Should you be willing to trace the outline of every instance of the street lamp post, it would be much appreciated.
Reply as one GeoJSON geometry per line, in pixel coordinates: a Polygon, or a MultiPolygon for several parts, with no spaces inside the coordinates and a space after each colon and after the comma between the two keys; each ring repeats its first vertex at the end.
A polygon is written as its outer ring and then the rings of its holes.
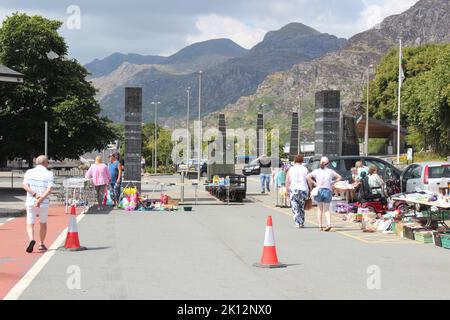
{"type": "Polygon", "coordinates": [[[202,152],[201,148],[202,144],[202,134],[201,115],[201,100],[202,80],[202,76],[203,72],[199,70],[199,87],[198,106],[198,119],[199,123],[198,142],[198,161],[197,166],[198,164],[198,179],[200,182],[201,166],[201,156],[202,152]]]}
{"type": "Polygon", "coordinates": [[[365,137],[364,150],[365,156],[368,156],[368,152],[369,134],[369,100],[370,80],[370,71],[373,66],[374,65],[370,65],[367,69],[367,100],[366,113],[365,132],[365,137]]]}
{"type": "Polygon", "coordinates": [[[45,156],[49,157],[48,156],[48,123],[49,122],[45,121],[45,156]]]}
{"type": "Polygon", "coordinates": [[[158,105],[162,104],[160,103],[162,102],[152,102],[151,104],[155,106],[155,115],[154,134],[154,145],[155,143],[154,150],[154,158],[155,174],[157,174],[157,113],[158,105]]]}
{"type": "Polygon", "coordinates": [[[187,92],[187,109],[186,128],[186,133],[187,137],[186,142],[187,140],[186,156],[186,160],[187,170],[189,170],[189,166],[190,150],[190,144],[189,127],[190,109],[190,92],[191,88],[189,86],[186,92],[187,92]]]}

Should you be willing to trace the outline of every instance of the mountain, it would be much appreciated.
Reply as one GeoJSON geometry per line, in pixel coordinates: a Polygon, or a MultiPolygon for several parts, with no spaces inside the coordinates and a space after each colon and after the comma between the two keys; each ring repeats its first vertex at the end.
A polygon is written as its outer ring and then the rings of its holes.
{"type": "Polygon", "coordinates": [[[166,57],[156,56],[149,55],[147,56],[136,54],[129,54],[115,53],[101,60],[97,59],[85,65],[91,74],[90,78],[95,78],[105,76],[109,74],[120,66],[124,63],[130,63],[138,65],[149,64],[158,64],[163,63],[166,59],[166,57]]]}
{"type": "MultiPolygon", "coordinates": [[[[343,49],[315,60],[294,65],[290,70],[271,74],[263,81],[254,95],[242,97],[235,103],[228,106],[223,111],[226,115],[228,123],[241,126],[254,126],[256,121],[257,105],[263,103],[269,104],[265,112],[275,117],[268,117],[269,122],[268,126],[278,126],[286,139],[290,125],[290,116],[293,108],[300,104],[302,108],[301,113],[304,118],[302,135],[304,139],[311,139],[312,135],[314,116],[314,94],[318,91],[328,89],[341,90],[342,105],[345,113],[354,115],[360,112],[360,101],[365,89],[367,74],[367,69],[371,64],[376,67],[382,56],[390,50],[398,47],[398,39],[402,38],[404,46],[408,46],[431,43],[450,43],[450,0],[421,0],[402,14],[390,16],[377,26],[367,31],[358,34],[350,38],[343,49]]],[[[211,124],[217,124],[217,113],[212,113],[206,120],[211,124]]]]}
{"type": "MultiPolygon", "coordinates": [[[[144,118],[151,117],[150,102],[156,99],[162,102],[160,115],[167,120],[172,117],[180,116],[185,113],[186,97],[186,88],[192,87],[192,102],[198,100],[198,70],[204,70],[202,86],[202,115],[221,109],[227,104],[235,102],[239,97],[254,93],[260,83],[271,73],[291,68],[296,63],[321,57],[330,52],[338,50],[345,46],[346,40],[327,34],[321,33],[300,23],[292,23],[278,30],[270,32],[266,35],[263,41],[248,51],[244,49],[236,50],[236,44],[230,40],[220,39],[192,45],[169,57],[162,64],[148,64],[144,67],[123,65],[105,77],[93,79],[93,83],[99,91],[99,98],[104,114],[116,121],[121,121],[123,117],[123,101],[124,87],[134,85],[143,87],[145,105],[144,118]]],[[[198,115],[197,109],[192,107],[192,115],[198,115]]]]}
{"type": "Polygon", "coordinates": [[[90,78],[98,78],[108,75],[125,63],[139,65],[177,65],[182,69],[185,64],[192,68],[201,64],[200,62],[196,63],[192,61],[209,58],[210,63],[205,62],[205,69],[210,65],[214,65],[225,61],[231,58],[243,56],[248,51],[228,39],[218,39],[214,40],[202,42],[191,45],[168,57],[149,55],[142,55],[131,53],[129,54],[115,53],[101,60],[97,59],[85,65],[91,74],[90,78]]]}

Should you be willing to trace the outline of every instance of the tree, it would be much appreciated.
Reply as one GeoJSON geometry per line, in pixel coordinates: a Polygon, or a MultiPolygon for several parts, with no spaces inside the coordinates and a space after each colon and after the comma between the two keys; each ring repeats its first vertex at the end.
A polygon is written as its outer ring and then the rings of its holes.
{"type": "Polygon", "coordinates": [[[89,72],[76,61],[66,58],[68,48],[64,39],[57,32],[63,22],[47,19],[40,16],[29,16],[25,14],[16,13],[4,20],[0,33],[0,62],[25,75],[24,84],[16,85],[0,83],[0,134],[3,138],[0,148],[0,155],[9,159],[18,157],[30,160],[37,155],[42,154],[44,149],[44,121],[49,123],[49,135],[48,148],[50,157],[57,160],[67,158],[76,159],[82,153],[103,149],[107,144],[115,139],[115,134],[108,119],[100,117],[100,106],[95,99],[96,89],[85,78],[89,72]]]}
{"type": "MultiPolygon", "coordinates": [[[[450,44],[442,45],[425,45],[405,48],[403,66],[406,78],[402,88],[402,104],[401,115],[402,125],[407,127],[409,132],[407,140],[410,144],[418,148],[429,147],[434,151],[443,155],[447,155],[450,149],[450,44]]],[[[384,57],[377,69],[376,76],[371,85],[370,99],[371,103],[370,113],[376,118],[386,120],[397,119],[398,61],[398,50],[393,50],[384,57]]]]}
{"type": "MultiPolygon", "coordinates": [[[[158,137],[157,141],[158,151],[157,158],[158,156],[158,165],[167,165],[172,162],[171,157],[173,146],[171,139],[172,133],[169,129],[164,128],[160,126],[157,126],[157,133],[158,137]]],[[[142,136],[142,152],[146,162],[150,167],[154,165],[154,153],[155,147],[154,131],[155,125],[151,123],[143,125],[142,136]]]]}

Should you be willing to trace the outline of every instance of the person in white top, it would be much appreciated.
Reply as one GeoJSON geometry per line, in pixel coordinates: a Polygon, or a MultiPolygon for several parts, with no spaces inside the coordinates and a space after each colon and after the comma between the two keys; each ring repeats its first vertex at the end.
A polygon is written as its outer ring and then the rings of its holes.
{"type": "Polygon", "coordinates": [[[289,192],[291,207],[294,217],[293,217],[296,228],[303,228],[305,221],[305,204],[309,196],[309,189],[307,181],[308,169],[302,165],[304,158],[302,155],[296,155],[294,162],[294,166],[290,168],[286,176],[286,188],[289,192]]]}
{"type": "Polygon", "coordinates": [[[24,178],[23,185],[24,190],[27,192],[26,204],[27,214],[27,231],[30,242],[26,250],[29,253],[33,252],[33,249],[36,242],[34,238],[34,225],[36,221],[36,216],[39,215],[40,225],[40,239],[41,243],[38,250],[44,253],[47,249],[44,243],[47,232],[47,223],[49,203],[49,196],[53,190],[54,182],[54,177],[52,172],[47,169],[49,164],[48,158],[45,156],[39,156],[36,160],[36,167],[27,171],[24,178]]]}
{"type": "Polygon", "coordinates": [[[325,231],[329,231],[332,229],[331,224],[331,215],[329,210],[331,201],[332,201],[333,185],[342,179],[342,177],[334,171],[328,168],[329,163],[329,159],[327,157],[323,157],[320,161],[320,168],[315,170],[307,176],[308,182],[317,189],[317,194],[314,194],[314,199],[318,204],[318,213],[319,231],[323,231],[322,222],[322,217],[324,212],[326,217],[328,223],[325,231]]]}

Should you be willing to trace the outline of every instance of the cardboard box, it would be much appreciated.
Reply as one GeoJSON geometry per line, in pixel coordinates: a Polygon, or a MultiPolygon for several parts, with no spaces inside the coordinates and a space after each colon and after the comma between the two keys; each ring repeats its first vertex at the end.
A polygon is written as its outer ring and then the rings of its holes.
{"type": "Polygon", "coordinates": [[[395,226],[395,230],[394,230],[396,234],[402,238],[404,237],[404,223],[402,222],[398,222],[395,226]]]}
{"type": "Polygon", "coordinates": [[[179,200],[171,199],[169,199],[168,202],[169,205],[175,206],[179,206],[179,200]]]}
{"type": "Polygon", "coordinates": [[[433,234],[433,242],[435,246],[442,247],[441,235],[442,234],[436,231],[434,231],[433,234]]]}

